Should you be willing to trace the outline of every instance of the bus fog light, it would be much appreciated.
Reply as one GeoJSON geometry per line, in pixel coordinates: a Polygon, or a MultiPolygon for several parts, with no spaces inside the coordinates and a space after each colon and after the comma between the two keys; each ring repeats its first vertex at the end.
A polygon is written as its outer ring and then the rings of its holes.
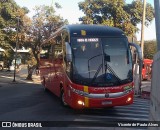
{"type": "Polygon", "coordinates": [[[78,100],[78,104],[81,105],[85,106],[84,105],[84,102],[80,100],[78,100]]]}
{"type": "Polygon", "coordinates": [[[128,97],[126,102],[129,102],[133,99],[131,97],[128,97]]]}

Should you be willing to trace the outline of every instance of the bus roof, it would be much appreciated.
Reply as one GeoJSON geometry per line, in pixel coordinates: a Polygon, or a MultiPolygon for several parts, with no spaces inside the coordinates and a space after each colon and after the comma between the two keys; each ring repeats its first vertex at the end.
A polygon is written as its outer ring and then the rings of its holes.
{"type": "Polygon", "coordinates": [[[110,37],[126,37],[123,31],[117,28],[113,27],[106,26],[102,25],[89,25],[79,24],[75,24],[73,25],[67,25],[62,27],[61,29],[66,29],[70,32],[70,36],[96,36],[94,37],[98,36],[107,37],[105,36],[110,37]],[[82,31],[85,32],[86,35],[82,35],[82,31]]]}
{"type": "Polygon", "coordinates": [[[154,62],[153,61],[152,59],[143,59],[143,62],[150,63],[154,62]]]}

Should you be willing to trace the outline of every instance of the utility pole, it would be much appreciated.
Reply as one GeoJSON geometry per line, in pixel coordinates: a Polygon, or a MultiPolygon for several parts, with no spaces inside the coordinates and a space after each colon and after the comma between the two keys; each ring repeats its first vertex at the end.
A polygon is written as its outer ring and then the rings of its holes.
{"type": "Polygon", "coordinates": [[[19,34],[19,17],[17,17],[17,34],[16,38],[17,36],[16,41],[15,54],[15,58],[14,71],[14,75],[13,82],[16,82],[15,78],[16,76],[16,67],[17,53],[17,48],[19,41],[18,32],[19,34]]]}
{"type": "Polygon", "coordinates": [[[53,0],[52,0],[51,5],[52,7],[53,5],[53,0]]]}
{"type": "Polygon", "coordinates": [[[146,0],[143,0],[143,14],[141,28],[141,44],[140,44],[142,52],[142,59],[144,56],[144,33],[145,21],[146,7],[146,0]]]}
{"type": "Polygon", "coordinates": [[[157,46],[157,51],[160,51],[160,0],[154,0],[155,16],[155,19],[156,31],[157,46]]]}

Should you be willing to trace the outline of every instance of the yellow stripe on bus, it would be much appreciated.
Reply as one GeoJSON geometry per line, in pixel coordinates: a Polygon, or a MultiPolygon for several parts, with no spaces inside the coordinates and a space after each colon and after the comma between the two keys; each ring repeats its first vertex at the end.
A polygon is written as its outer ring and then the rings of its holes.
{"type": "MultiPolygon", "coordinates": [[[[85,106],[88,107],[89,107],[89,98],[87,97],[85,97],[85,106]]],[[[88,92],[88,86],[84,86],[84,92],[88,92]]]]}
{"type": "Polygon", "coordinates": [[[84,86],[84,92],[88,92],[88,86],[84,86]]]}

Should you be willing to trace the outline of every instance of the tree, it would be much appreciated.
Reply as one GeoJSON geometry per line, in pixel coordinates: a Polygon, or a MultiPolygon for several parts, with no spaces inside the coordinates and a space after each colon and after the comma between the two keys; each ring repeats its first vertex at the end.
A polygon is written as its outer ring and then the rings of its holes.
{"type": "MultiPolygon", "coordinates": [[[[80,2],[79,5],[79,9],[83,11],[85,15],[79,19],[84,24],[100,24],[117,27],[122,29],[128,36],[134,36],[134,34],[138,31],[137,24],[141,22],[142,20],[142,18],[143,4],[141,0],[136,0],[131,3],[132,4],[127,4],[126,5],[125,0],[85,0],[84,2],[80,2]]],[[[146,11],[147,9],[146,16],[146,25],[150,25],[148,24],[153,20],[154,16],[154,11],[153,7],[149,4],[147,2],[146,11]]]]}
{"type": "MultiPolygon", "coordinates": [[[[56,31],[56,30],[65,24],[69,23],[68,22],[59,16],[55,14],[55,10],[54,10],[53,6],[49,6],[41,5],[43,6],[39,6],[35,7],[35,14],[32,18],[32,22],[30,25],[26,26],[26,40],[24,45],[30,48],[31,48],[31,54],[34,56],[30,59],[33,59],[34,58],[36,62],[28,69],[30,69],[29,72],[30,72],[27,77],[27,79],[31,80],[32,79],[32,75],[34,68],[38,67],[39,65],[39,56],[41,49],[41,47],[45,40],[49,38],[52,35],[50,34],[56,31]]],[[[60,5],[56,3],[56,7],[60,8],[60,5]]]]}
{"type": "Polygon", "coordinates": [[[150,40],[152,41],[145,41],[144,44],[144,58],[147,59],[153,59],[153,58],[155,54],[157,49],[157,45],[156,41],[150,40]]]}
{"type": "Polygon", "coordinates": [[[0,47],[4,49],[5,49],[6,55],[8,59],[12,60],[14,57],[14,49],[16,45],[17,34],[16,30],[18,29],[17,24],[17,18],[21,18],[19,20],[19,30],[22,29],[24,23],[23,22],[23,18],[27,12],[28,11],[27,8],[20,8],[16,3],[14,0],[2,0],[0,4],[0,13],[1,11],[0,20],[0,47]]]}

